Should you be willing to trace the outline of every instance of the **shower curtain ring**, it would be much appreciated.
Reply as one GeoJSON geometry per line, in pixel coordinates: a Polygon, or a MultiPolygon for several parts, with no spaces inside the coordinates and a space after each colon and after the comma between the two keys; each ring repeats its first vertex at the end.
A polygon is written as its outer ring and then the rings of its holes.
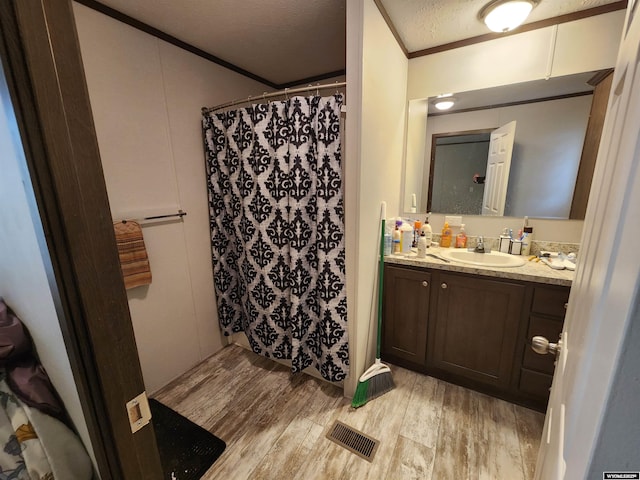
{"type": "Polygon", "coordinates": [[[289,99],[288,94],[288,88],[285,87],[284,92],[286,101],[287,100],[289,99]]]}
{"type": "Polygon", "coordinates": [[[316,96],[319,96],[319,83],[317,83],[316,86],[316,96]]]}

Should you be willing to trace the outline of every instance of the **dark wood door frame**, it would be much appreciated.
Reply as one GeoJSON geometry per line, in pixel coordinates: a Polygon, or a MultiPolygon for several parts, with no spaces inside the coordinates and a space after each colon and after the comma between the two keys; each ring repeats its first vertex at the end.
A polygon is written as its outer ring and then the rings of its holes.
{"type": "Polygon", "coordinates": [[[163,477],[152,424],[148,425],[135,434],[131,433],[125,403],[143,391],[144,387],[124,285],[120,270],[108,200],[70,0],[46,0],[36,1],[9,0],[0,2],[0,53],[17,119],[64,314],[60,320],[65,343],[83,407],[100,475],[103,480],[142,479],[156,480],[163,477]]]}

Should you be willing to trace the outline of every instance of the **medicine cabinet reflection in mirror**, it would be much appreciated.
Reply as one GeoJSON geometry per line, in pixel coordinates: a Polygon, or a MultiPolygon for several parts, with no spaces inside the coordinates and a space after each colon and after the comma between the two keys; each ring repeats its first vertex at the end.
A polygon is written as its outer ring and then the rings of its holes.
{"type": "Polygon", "coordinates": [[[456,94],[456,105],[445,113],[436,113],[428,99],[410,101],[409,125],[403,202],[406,211],[411,212],[415,200],[417,212],[481,215],[484,186],[482,177],[486,176],[488,133],[515,120],[516,130],[504,208],[504,216],[548,218],[583,218],[599,141],[611,76],[608,71],[579,74],[456,94]],[[590,112],[600,120],[600,125],[590,125],[590,112]],[[605,97],[604,102],[596,101],[597,97],[605,97]],[[594,95],[594,84],[600,90],[594,95]]]}

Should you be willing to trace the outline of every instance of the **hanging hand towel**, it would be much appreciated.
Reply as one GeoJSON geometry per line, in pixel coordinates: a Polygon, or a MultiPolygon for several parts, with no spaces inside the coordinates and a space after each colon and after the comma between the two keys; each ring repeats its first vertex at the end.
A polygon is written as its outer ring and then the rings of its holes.
{"type": "Polygon", "coordinates": [[[136,287],[151,284],[152,278],[147,252],[145,246],[141,227],[137,222],[131,221],[114,222],[114,227],[120,262],[126,289],[130,289],[136,287]]]}

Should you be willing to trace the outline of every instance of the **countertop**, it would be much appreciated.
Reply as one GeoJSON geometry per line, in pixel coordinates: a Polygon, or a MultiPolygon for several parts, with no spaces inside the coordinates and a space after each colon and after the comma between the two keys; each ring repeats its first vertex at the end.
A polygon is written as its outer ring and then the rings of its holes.
{"type": "MultiPolygon", "coordinates": [[[[390,264],[405,265],[437,269],[441,270],[474,274],[548,284],[553,285],[571,286],[575,275],[575,271],[553,269],[542,262],[528,261],[522,266],[505,268],[479,266],[460,263],[452,260],[448,263],[432,257],[418,258],[414,251],[410,254],[393,254],[385,257],[385,263],[390,264]]],[[[443,249],[439,247],[430,247],[427,252],[439,255],[443,249]]]]}

